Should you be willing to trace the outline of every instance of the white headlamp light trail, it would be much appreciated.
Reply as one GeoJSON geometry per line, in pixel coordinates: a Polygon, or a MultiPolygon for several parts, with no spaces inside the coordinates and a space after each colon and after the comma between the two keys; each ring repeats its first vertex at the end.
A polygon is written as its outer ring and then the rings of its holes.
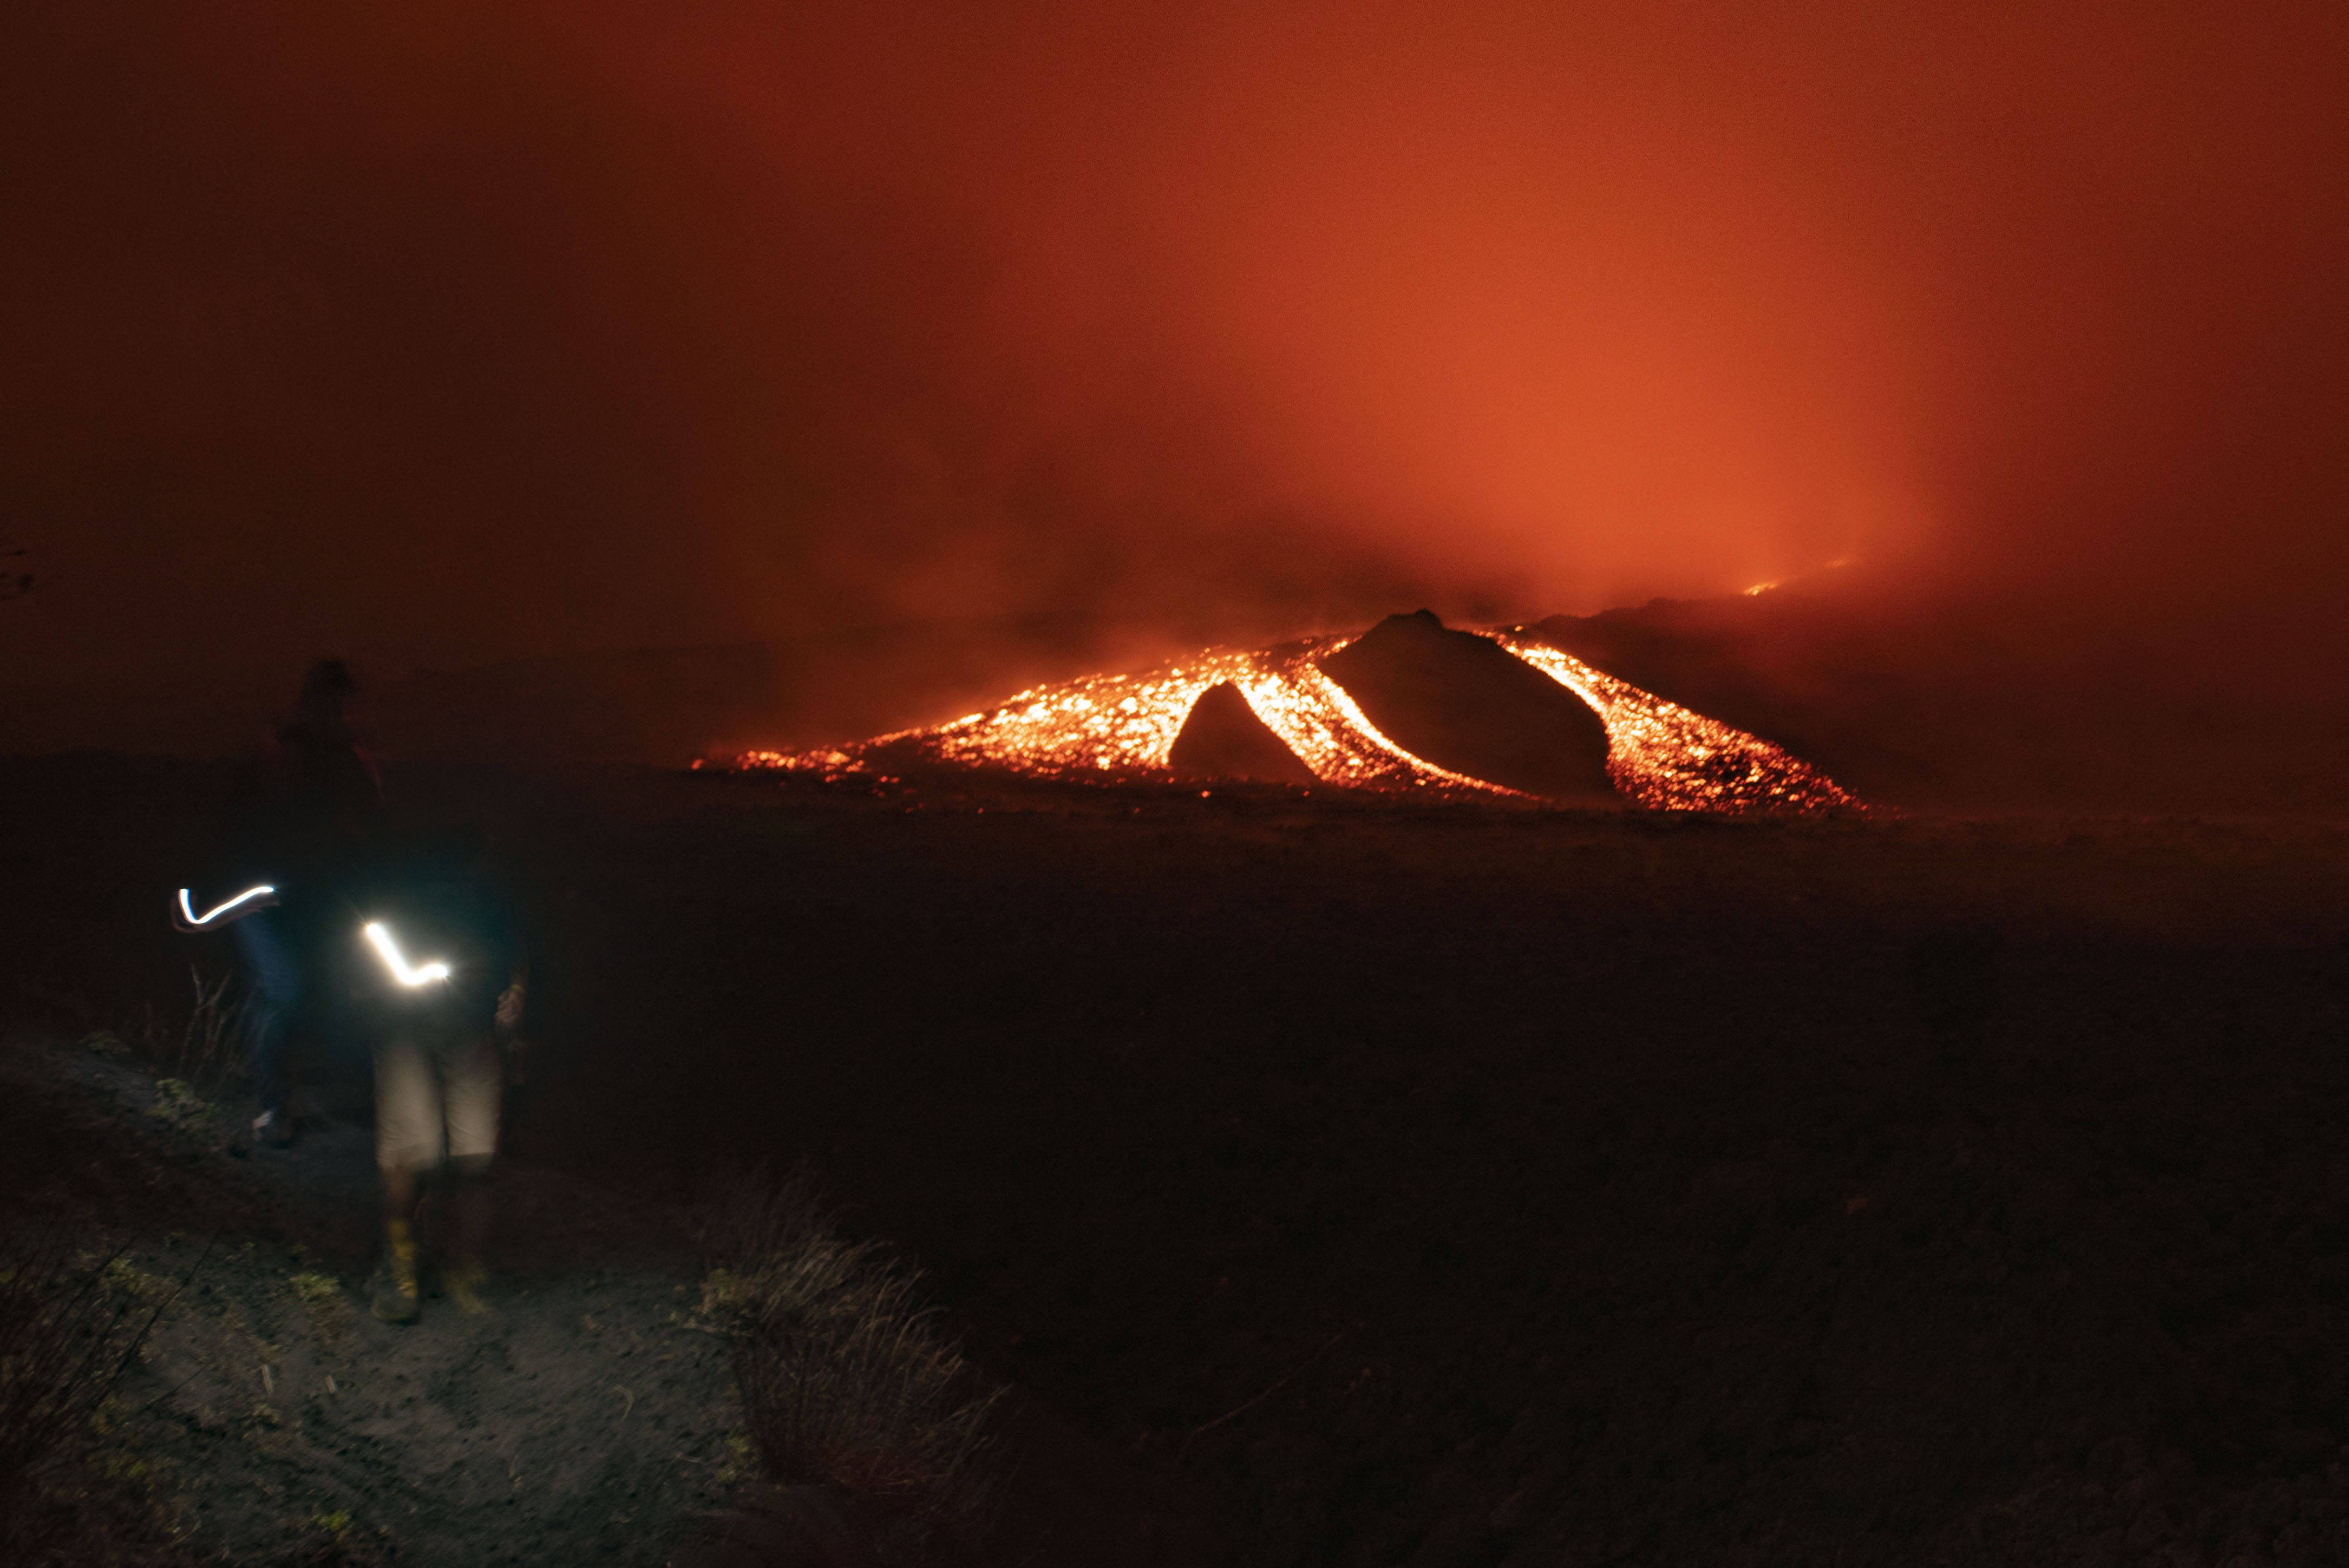
{"type": "Polygon", "coordinates": [[[222,916],[257,899],[272,897],[275,891],[273,885],[262,884],[247,890],[199,916],[192,910],[190,900],[190,891],[184,887],[179,890],[179,903],[187,924],[196,927],[208,926],[222,916]]]}
{"type": "Polygon", "coordinates": [[[404,986],[416,987],[449,978],[452,971],[446,962],[435,961],[411,968],[399,951],[388,929],[381,922],[370,922],[363,927],[363,934],[374,947],[395,979],[404,986]]]}

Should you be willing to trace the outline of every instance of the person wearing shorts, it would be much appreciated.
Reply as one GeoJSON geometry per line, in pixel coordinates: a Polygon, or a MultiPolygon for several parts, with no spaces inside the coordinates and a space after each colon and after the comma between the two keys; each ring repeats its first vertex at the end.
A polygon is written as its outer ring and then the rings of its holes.
{"type": "Polygon", "coordinates": [[[441,1171],[450,1195],[451,1245],[441,1280],[447,1294],[461,1313],[481,1313],[492,1168],[498,1146],[503,1068],[497,1046],[487,1028],[414,1028],[393,1032],[375,1047],[377,1155],[383,1190],[387,1236],[386,1270],[374,1293],[373,1312],[386,1322],[414,1322],[421,1315],[414,1220],[421,1182],[430,1172],[441,1171]]]}
{"type": "Polygon", "coordinates": [[[500,1044],[518,1028],[524,990],[521,963],[496,901],[490,897],[477,869],[478,840],[463,838],[418,853],[362,909],[355,945],[364,950],[365,1001],[373,1019],[376,1140],[386,1232],[384,1261],[373,1282],[371,1311],[387,1323],[414,1323],[422,1315],[416,1215],[422,1185],[436,1175],[448,1190],[450,1220],[447,1253],[440,1272],[444,1292],[461,1313],[481,1313],[491,1201],[490,1180],[499,1141],[504,1067],[500,1044]]]}

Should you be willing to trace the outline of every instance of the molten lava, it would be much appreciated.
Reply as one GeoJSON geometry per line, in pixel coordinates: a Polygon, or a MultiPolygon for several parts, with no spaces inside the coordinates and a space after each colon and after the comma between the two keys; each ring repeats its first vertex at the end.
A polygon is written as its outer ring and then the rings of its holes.
{"type": "MultiPolygon", "coordinates": [[[[1024,691],[997,707],[928,727],[900,731],[837,748],[796,752],[752,751],[737,758],[737,767],[812,772],[830,778],[884,775],[891,767],[945,765],[1000,769],[1037,778],[1136,780],[1171,778],[1170,756],[1195,703],[1210,687],[1229,681],[1266,726],[1322,781],[1345,788],[1463,797],[1529,799],[1521,792],[1438,766],[1397,746],[1319,665],[1350,639],[1320,637],[1257,652],[1214,652],[1147,674],[1098,676],[1024,691]]],[[[1599,714],[1608,734],[1607,770],[1619,794],[1649,809],[1796,812],[1860,809],[1860,803],[1820,772],[1782,748],[1609,676],[1558,650],[1506,629],[1485,634],[1518,658],[1567,687],[1599,714]]]]}
{"type": "Polygon", "coordinates": [[[1599,714],[1609,734],[1608,769],[1619,793],[1650,809],[1708,810],[1733,813],[1764,811],[1816,812],[1859,809],[1862,804],[1816,769],[1773,743],[1701,715],[1599,671],[1560,650],[1505,629],[1490,634],[1498,644],[1573,691],[1599,714]]]}

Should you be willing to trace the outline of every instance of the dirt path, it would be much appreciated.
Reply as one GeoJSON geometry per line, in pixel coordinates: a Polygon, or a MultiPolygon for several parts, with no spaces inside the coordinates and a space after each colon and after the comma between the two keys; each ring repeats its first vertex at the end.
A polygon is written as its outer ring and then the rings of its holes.
{"type": "Polygon", "coordinates": [[[98,1462],[140,1481],[157,1515],[192,1547],[235,1561],[385,1561],[450,1564],[666,1562],[749,1471],[724,1341],[700,1318],[689,1244],[668,1217],[525,1168],[507,1171],[502,1191],[502,1274],[485,1315],[467,1318],[435,1298],[419,1326],[401,1329],[372,1319],[363,1295],[373,1240],[370,1135],[360,1126],[331,1120],[288,1155],[236,1157],[220,1130],[233,1111],[179,1116],[145,1075],[52,1042],[17,1040],[4,1053],[6,1099],[41,1122],[47,1170],[26,1140],[14,1140],[12,1189],[95,1210],[105,1229],[133,1235],[123,1287],[169,1301],[117,1396],[121,1418],[98,1462]]]}
{"type": "MultiPolygon", "coordinates": [[[[351,1117],[305,1116],[300,1145],[286,1153],[251,1152],[234,1134],[249,1108],[195,1099],[117,1057],[23,1031],[0,1041],[0,1197],[16,1212],[63,1218],[94,1258],[121,1247],[110,1286],[160,1310],[92,1449],[76,1462],[170,1561],[281,1564],[667,1564],[699,1568],[966,1560],[896,1539],[884,1522],[814,1486],[782,1486],[765,1475],[742,1418],[726,1337],[708,1314],[694,1212],[677,1204],[626,1196],[523,1161],[502,1168],[491,1312],[469,1318],[429,1290],[421,1324],[394,1327],[369,1315],[365,1289],[377,1248],[371,1132],[351,1117]]],[[[1133,1474],[1018,1389],[1005,1388],[995,1429],[1002,1487],[984,1561],[1039,1568],[1166,1568],[1224,1560],[1225,1547],[1194,1518],[1144,1497],[1133,1474]]],[[[429,1258],[439,1227],[428,1195],[419,1228],[429,1258]]]]}

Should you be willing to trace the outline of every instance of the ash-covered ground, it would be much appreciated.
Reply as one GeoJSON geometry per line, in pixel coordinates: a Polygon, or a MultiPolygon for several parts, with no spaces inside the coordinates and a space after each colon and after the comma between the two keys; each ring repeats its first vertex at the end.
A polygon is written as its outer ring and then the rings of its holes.
{"type": "MultiPolygon", "coordinates": [[[[2027,819],[1769,821],[1393,802],[1286,788],[1092,789],[971,783],[867,788],[614,771],[540,776],[394,769],[394,793],[417,809],[490,820],[531,906],[546,1082],[514,1152],[639,1194],[682,1193],[725,1161],[810,1160],[854,1215],[922,1263],[975,1357],[1115,1458],[1154,1510],[1188,1519],[1184,1561],[1231,1564],[2313,1563],[2349,1558],[2349,830],[2320,822],[2027,819]]],[[[172,866],[203,832],[206,769],[85,757],[2,764],[12,1009],[57,1015],[177,994],[188,963],[227,959],[163,926],[172,866]]]]}

